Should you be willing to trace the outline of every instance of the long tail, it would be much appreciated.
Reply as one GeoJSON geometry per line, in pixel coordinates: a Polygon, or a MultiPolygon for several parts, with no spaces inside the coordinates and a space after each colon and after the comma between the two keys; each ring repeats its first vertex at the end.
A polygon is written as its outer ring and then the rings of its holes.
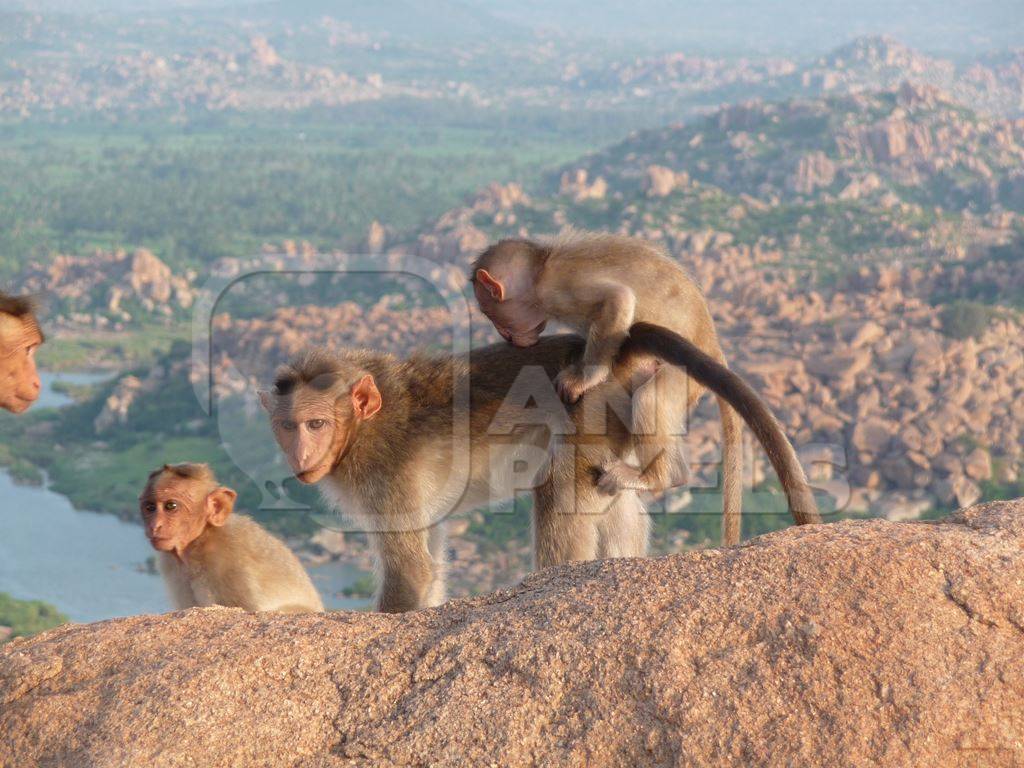
{"type": "MultiPolygon", "coordinates": [[[[767,406],[743,379],[680,335],[663,327],[648,323],[636,323],[630,329],[629,336],[620,349],[618,361],[627,364],[634,356],[652,355],[685,370],[686,374],[727,402],[743,419],[763,446],[785,492],[793,519],[799,525],[821,523],[821,518],[805,473],[792,446],[778,421],[767,406]]],[[[724,488],[726,511],[723,523],[725,534],[738,536],[738,502],[731,513],[730,498],[741,493],[741,482],[730,483],[731,464],[738,463],[730,451],[730,431],[723,411],[724,462],[726,472],[724,488]]]]}
{"type": "Polygon", "coordinates": [[[741,536],[741,523],[743,466],[742,423],[738,414],[724,397],[719,396],[717,400],[719,408],[722,431],[722,451],[723,465],[722,470],[723,498],[722,545],[729,546],[739,543],[741,536]]]}

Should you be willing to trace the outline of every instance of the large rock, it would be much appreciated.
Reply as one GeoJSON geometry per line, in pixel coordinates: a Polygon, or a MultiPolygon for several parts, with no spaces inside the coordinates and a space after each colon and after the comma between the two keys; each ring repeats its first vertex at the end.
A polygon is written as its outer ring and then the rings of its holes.
{"type": "Polygon", "coordinates": [[[933,766],[1017,764],[1024,750],[1024,501],[973,507],[939,523],[846,522],[781,531],[730,549],[696,551],[652,560],[613,560],[545,570],[516,588],[404,616],[350,613],[292,616],[209,609],[60,628],[28,641],[15,641],[0,651],[0,765],[290,766],[297,765],[768,765],[933,766]]]}

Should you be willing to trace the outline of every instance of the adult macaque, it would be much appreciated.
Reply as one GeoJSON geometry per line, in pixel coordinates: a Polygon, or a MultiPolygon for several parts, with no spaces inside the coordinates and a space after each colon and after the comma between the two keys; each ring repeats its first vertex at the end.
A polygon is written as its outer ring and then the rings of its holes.
{"type": "Polygon", "coordinates": [[[140,508],[147,535],[153,548],[159,552],[158,566],[175,609],[216,605],[242,608],[249,611],[315,612],[324,610],[321,599],[303,567],[293,553],[281,542],[248,517],[232,514],[237,492],[220,485],[207,464],[165,465],[150,475],[140,498],[140,508]]]}
{"type": "MultiPolygon", "coordinates": [[[[652,244],[636,238],[605,234],[575,234],[545,243],[519,239],[503,240],[485,250],[472,265],[472,281],[480,308],[506,340],[519,347],[535,344],[548,319],[565,323],[587,339],[582,358],[560,371],[556,380],[559,393],[569,404],[610,377],[613,363],[634,322],[651,322],[681,335],[725,367],[725,361],[708,307],[700,288],[680,266],[652,244]]],[[[596,483],[603,492],[612,494],[624,489],[658,492],[688,481],[679,433],[690,410],[704,391],[679,367],[664,365],[635,381],[634,424],[602,467],[596,483]],[[632,466],[624,457],[634,456],[638,466],[632,466]]],[[[739,542],[742,498],[742,423],[724,399],[718,398],[723,436],[723,543],[732,544],[739,542]]]]}
{"type": "Polygon", "coordinates": [[[739,408],[765,446],[783,484],[797,523],[820,522],[804,473],[776,419],[735,374],[676,335],[654,326],[639,326],[639,335],[623,344],[611,380],[599,385],[568,415],[551,384],[552,377],[582,354],[582,341],[575,336],[547,336],[529,349],[492,346],[474,352],[470,359],[414,357],[404,362],[381,352],[312,350],[278,370],[273,391],[259,393],[277,440],[296,477],[305,483],[322,483],[322,490],[365,524],[375,545],[382,575],[377,608],[393,613],[439,604],[445,597],[445,541],[442,520],[450,514],[511,497],[518,489],[534,489],[534,548],[537,567],[602,557],[645,555],[648,541],[648,516],[636,491],[626,488],[610,498],[595,487],[593,476],[628,430],[612,418],[599,429],[590,429],[595,410],[603,413],[607,402],[628,423],[631,399],[623,384],[658,357],[676,365],[694,365],[693,378],[739,408]],[[454,395],[468,388],[467,403],[454,395]],[[467,427],[462,441],[459,425],[467,427]]]}
{"type": "Polygon", "coordinates": [[[0,408],[15,413],[23,413],[39,398],[41,385],[35,362],[35,352],[44,341],[44,337],[36,319],[32,301],[25,297],[13,297],[0,292],[0,408]]]}

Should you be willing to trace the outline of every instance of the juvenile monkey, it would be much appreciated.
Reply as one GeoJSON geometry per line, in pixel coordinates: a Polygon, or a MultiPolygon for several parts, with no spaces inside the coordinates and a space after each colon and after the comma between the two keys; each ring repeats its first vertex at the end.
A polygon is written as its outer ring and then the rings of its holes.
{"type": "MultiPolygon", "coordinates": [[[[273,389],[259,393],[277,441],[296,477],[304,483],[319,483],[325,495],[343,505],[346,513],[365,523],[375,548],[381,577],[376,607],[383,612],[400,612],[439,604],[445,597],[446,562],[443,521],[448,515],[512,497],[518,489],[534,489],[534,557],[537,567],[602,557],[643,556],[647,550],[649,518],[636,491],[626,489],[609,498],[594,486],[592,472],[623,431],[610,420],[610,428],[589,435],[582,406],[567,415],[550,381],[565,365],[579,359],[584,343],[574,335],[547,336],[530,348],[486,347],[465,358],[415,356],[407,360],[366,350],[309,350],[278,369],[273,389]],[[537,407],[509,411],[508,402],[535,402],[537,407]],[[461,459],[469,472],[464,484],[457,474],[461,459]],[[468,403],[453,396],[468,386],[468,403]],[[467,424],[465,442],[459,437],[458,424],[467,424]]],[[[797,524],[820,522],[810,489],[792,447],[768,409],[738,376],[676,334],[659,327],[639,324],[619,353],[612,376],[627,381],[654,356],[670,365],[688,366],[694,379],[738,407],[765,449],[780,478],[797,524]]],[[[624,390],[615,382],[596,386],[585,398],[613,398],[624,390]]]]}
{"type": "Polygon", "coordinates": [[[148,539],[158,554],[158,566],[175,609],[216,605],[242,608],[248,611],[316,612],[324,610],[321,599],[303,567],[289,549],[250,518],[232,514],[237,492],[219,485],[211,469],[205,464],[186,463],[164,466],[151,473],[140,497],[140,508],[148,539]]]}
{"type": "MultiPolygon", "coordinates": [[[[586,338],[582,359],[559,372],[556,383],[560,396],[569,403],[608,379],[612,366],[634,322],[654,323],[678,334],[722,364],[726,365],[708,306],[699,287],[681,267],[655,246],[641,239],[608,234],[572,234],[546,243],[520,239],[503,240],[485,250],[474,262],[471,278],[480,308],[507,341],[522,348],[536,343],[548,320],[564,322],[586,338]]],[[[596,485],[608,495],[626,489],[656,492],[688,482],[678,434],[688,413],[704,390],[678,366],[660,366],[652,359],[650,371],[634,383],[634,423],[601,466],[596,485]],[[635,456],[638,468],[626,462],[635,456]]],[[[742,424],[728,402],[718,397],[723,438],[723,543],[732,544],[739,542],[742,498],[742,424]]]]}
{"type": "Polygon", "coordinates": [[[39,398],[41,387],[35,359],[36,350],[45,340],[35,316],[35,309],[31,299],[24,297],[14,297],[0,292],[0,407],[14,413],[23,413],[39,398]]]}

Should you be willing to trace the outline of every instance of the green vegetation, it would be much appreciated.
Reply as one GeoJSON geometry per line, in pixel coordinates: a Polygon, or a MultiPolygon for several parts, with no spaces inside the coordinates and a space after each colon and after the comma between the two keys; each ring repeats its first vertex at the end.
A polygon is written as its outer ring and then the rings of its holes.
{"type": "Polygon", "coordinates": [[[349,585],[342,589],[342,595],[348,598],[365,599],[369,599],[375,594],[376,588],[376,583],[373,575],[368,573],[361,575],[357,578],[349,585]]]}
{"type": "Polygon", "coordinates": [[[80,253],[93,249],[147,247],[175,268],[204,265],[219,257],[250,255],[263,243],[303,238],[321,247],[359,247],[374,219],[399,232],[408,232],[459,203],[467,194],[492,181],[531,177],[539,168],[565,161],[590,148],[594,132],[564,132],[541,121],[502,129],[470,110],[462,123],[451,113],[444,124],[403,117],[401,105],[393,105],[396,113],[386,122],[354,120],[344,115],[268,118],[239,125],[229,120],[210,120],[208,124],[45,127],[22,125],[0,127],[0,175],[18,182],[0,185],[0,275],[12,274],[29,259],[46,260],[53,252],[80,253]]]}
{"type": "Polygon", "coordinates": [[[955,339],[979,338],[985,331],[993,319],[998,316],[999,311],[994,307],[976,302],[964,301],[957,301],[943,307],[940,316],[943,333],[955,339]]]}
{"type": "MultiPolygon", "coordinates": [[[[20,637],[28,637],[68,622],[68,618],[53,607],[43,602],[34,600],[26,601],[16,599],[4,592],[0,592],[0,626],[12,629],[9,639],[20,637]]],[[[4,642],[4,638],[0,637],[0,643],[4,642]]]]}
{"type": "Polygon", "coordinates": [[[60,337],[48,339],[46,344],[40,348],[38,356],[41,367],[51,371],[79,371],[92,370],[98,367],[120,369],[150,365],[162,356],[167,354],[176,341],[183,341],[190,337],[191,328],[183,323],[169,326],[144,325],[128,331],[112,332],[90,330],[73,333],[64,332],[60,337]]]}

